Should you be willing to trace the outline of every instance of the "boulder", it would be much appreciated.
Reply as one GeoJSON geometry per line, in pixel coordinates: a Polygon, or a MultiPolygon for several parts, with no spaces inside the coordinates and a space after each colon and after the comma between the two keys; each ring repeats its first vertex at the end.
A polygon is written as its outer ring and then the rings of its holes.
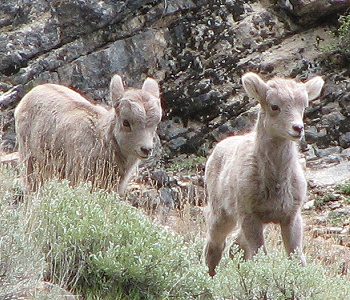
{"type": "Polygon", "coordinates": [[[350,7],[350,0],[281,0],[280,3],[282,7],[283,7],[294,16],[297,23],[304,25],[316,22],[318,19],[326,17],[350,7]]]}

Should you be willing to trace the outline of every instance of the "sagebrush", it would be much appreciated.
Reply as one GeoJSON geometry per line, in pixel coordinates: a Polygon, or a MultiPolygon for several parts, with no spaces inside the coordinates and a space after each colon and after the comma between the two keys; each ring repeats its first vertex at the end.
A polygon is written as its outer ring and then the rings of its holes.
{"type": "Polygon", "coordinates": [[[67,182],[60,183],[54,182],[49,183],[37,194],[25,196],[23,202],[13,202],[13,196],[18,194],[18,184],[14,176],[2,172],[0,214],[1,223],[0,252],[1,264],[0,299],[15,298],[29,293],[32,299],[47,299],[30,291],[39,281],[48,280],[85,299],[259,299],[350,299],[350,285],[344,276],[334,276],[327,268],[312,262],[306,267],[301,267],[297,260],[286,258],[281,247],[277,247],[267,255],[260,253],[252,261],[244,262],[239,251],[233,260],[229,259],[227,250],[218,269],[218,273],[212,280],[207,274],[201,259],[203,243],[203,232],[198,232],[197,238],[187,238],[151,221],[139,210],[122,201],[114,194],[99,191],[91,192],[91,185],[85,184],[72,189],[67,182]]]}

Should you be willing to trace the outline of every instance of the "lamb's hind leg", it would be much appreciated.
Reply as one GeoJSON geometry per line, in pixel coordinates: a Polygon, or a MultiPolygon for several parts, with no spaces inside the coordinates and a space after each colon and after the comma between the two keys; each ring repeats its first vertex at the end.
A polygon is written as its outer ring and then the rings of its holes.
{"type": "Polygon", "coordinates": [[[208,227],[208,233],[207,241],[205,246],[204,251],[205,262],[209,269],[208,274],[213,277],[216,274],[215,269],[220,262],[225,245],[226,238],[233,229],[235,225],[234,216],[227,214],[223,209],[219,215],[209,212],[207,219],[208,227]]]}
{"type": "Polygon", "coordinates": [[[250,259],[257,253],[259,249],[263,249],[266,254],[266,251],[263,233],[263,224],[256,218],[252,215],[247,215],[242,218],[241,227],[236,239],[235,243],[238,244],[241,249],[244,250],[244,259],[250,259]]]}
{"type": "Polygon", "coordinates": [[[31,192],[36,192],[38,188],[38,184],[35,176],[34,163],[33,164],[34,158],[30,156],[28,157],[27,157],[24,164],[25,164],[25,171],[24,184],[27,190],[31,192]]]}
{"type": "Polygon", "coordinates": [[[302,265],[305,266],[306,264],[305,256],[304,256],[302,248],[302,238],[303,234],[302,231],[302,218],[300,213],[297,213],[294,218],[286,220],[280,224],[281,228],[282,237],[284,244],[286,250],[289,255],[296,253],[300,260],[302,265]]]}

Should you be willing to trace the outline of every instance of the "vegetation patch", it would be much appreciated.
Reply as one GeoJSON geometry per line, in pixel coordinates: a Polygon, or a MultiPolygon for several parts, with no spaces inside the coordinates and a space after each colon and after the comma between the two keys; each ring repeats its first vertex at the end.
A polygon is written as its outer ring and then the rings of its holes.
{"type": "Polygon", "coordinates": [[[31,209],[26,203],[15,203],[13,198],[16,194],[17,182],[15,178],[15,174],[12,170],[2,169],[0,172],[0,263],[0,299],[17,299],[23,295],[42,278],[43,267],[44,263],[44,256],[40,248],[36,247],[33,234],[38,228],[39,224],[31,221],[30,215],[31,209]]]}
{"type": "Polygon", "coordinates": [[[47,254],[47,261],[51,267],[48,279],[61,284],[63,283],[70,288],[93,299],[98,296],[104,299],[113,299],[126,295],[135,299],[165,299],[170,297],[191,298],[202,293],[206,290],[205,268],[200,263],[200,250],[199,245],[185,243],[183,238],[166,230],[159,225],[153,223],[136,209],[124,202],[120,201],[117,195],[100,191],[89,193],[90,187],[86,185],[73,189],[65,183],[53,183],[47,185],[40,193],[40,212],[42,220],[42,228],[38,235],[39,240],[45,237],[46,243],[43,250],[47,254]]]}
{"type": "Polygon", "coordinates": [[[169,164],[168,170],[174,172],[184,172],[186,173],[201,170],[203,170],[206,163],[207,158],[206,157],[198,156],[190,156],[188,157],[183,157],[177,158],[172,160],[169,164]]]}
{"type": "MultiPolygon", "coordinates": [[[[70,291],[86,300],[99,299],[268,299],[350,299],[350,285],[345,276],[335,276],[326,268],[317,263],[311,263],[306,267],[301,267],[297,259],[287,259],[281,247],[277,247],[267,255],[260,253],[252,261],[244,262],[241,253],[237,251],[233,260],[228,258],[227,248],[214,278],[210,278],[201,260],[201,256],[204,239],[198,237],[186,238],[186,234],[180,235],[164,228],[143,215],[139,210],[120,200],[117,195],[100,191],[91,192],[91,186],[87,184],[72,188],[66,183],[49,182],[37,195],[25,196],[24,202],[14,204],[9,200],[14,192],[10,177],[6,177],[0,185],[1,200],[0,205],[1,228],[0,247],[1,262],[0,299],[19,298],[39,282],[45,280],[52,282],[70,291]]],[[[36,295],[31,293],[31,299],[45,299],[36,295]]]]}
{"type": "Polygon", "coordinates": [[[300,263],[296,258],[292,259],[286,259],[285,255],[275,250],[267,256],[262,251],[251,261],[243,262],[242,255],[238,255],[232,260],[227,259],[223,260],[215,280],[217,280],[215,288],[221,292],[223,299],[283,299],[308,299],[312,300],[335,299],[333,300],[349,297],[350,293],[350,285],[340,276],[329,278],[326,271],[320,265],[310,264],[306,267],[301,267],[300,263]]]}
{"type": "Polygon", "coordinates": [[[350,182],[347,182],[339,186],[339,188],[340,192],[348,196],[350,196],[350,182]]]}
{"type": "Polygon", "coordinates": [[[350,52],[349,48],[350,46],[350,15],[348,14],[349,15],[344,15],[340,16],[338,20],[340,24],[340,25],[336,33],[338,37],[339,41],[338,46],[339,46],[339,50],[343,53],[349,58],[350,52]]]}
{"type": "Polygon", "coordinates": [[[317,195],[315,199],[315,204],[314,204],[316,209],[320,210],[324,208],[329,201],[331,200],[331,196],[328,194],[324,194],[326,195],[317,195]]]}

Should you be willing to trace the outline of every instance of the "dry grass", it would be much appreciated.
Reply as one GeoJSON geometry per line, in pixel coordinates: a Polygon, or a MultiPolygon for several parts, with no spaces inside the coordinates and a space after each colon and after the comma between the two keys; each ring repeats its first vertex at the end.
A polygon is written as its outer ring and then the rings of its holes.
{"type": "MultiPolygon", "coordinates": [[[[119,181],[118,170],[116,166],[109,163],[116,161],[114,151],[107,152],[107,148],[105,153],[111,153],[109,157],[101,155],[100,159],[94,160],[87,156],[75,155],[76,151],[72,150],[72,154],[50,151],[45,149],[54,149],[54,147],[47,145],[34,157],[27,153],[25,157],[19,159],[20,163],[18,167],[22,176],[23,183],[29,190],[34,192],[38,191],[45,182],[51,180],[57,180],[67,179],[73,187],[82,182],[92,182],[92,189],[99,188],[111,191],[116,191],[119,181]]],[[[98,150],[91,148],[91,154],[98,150]]]]}

